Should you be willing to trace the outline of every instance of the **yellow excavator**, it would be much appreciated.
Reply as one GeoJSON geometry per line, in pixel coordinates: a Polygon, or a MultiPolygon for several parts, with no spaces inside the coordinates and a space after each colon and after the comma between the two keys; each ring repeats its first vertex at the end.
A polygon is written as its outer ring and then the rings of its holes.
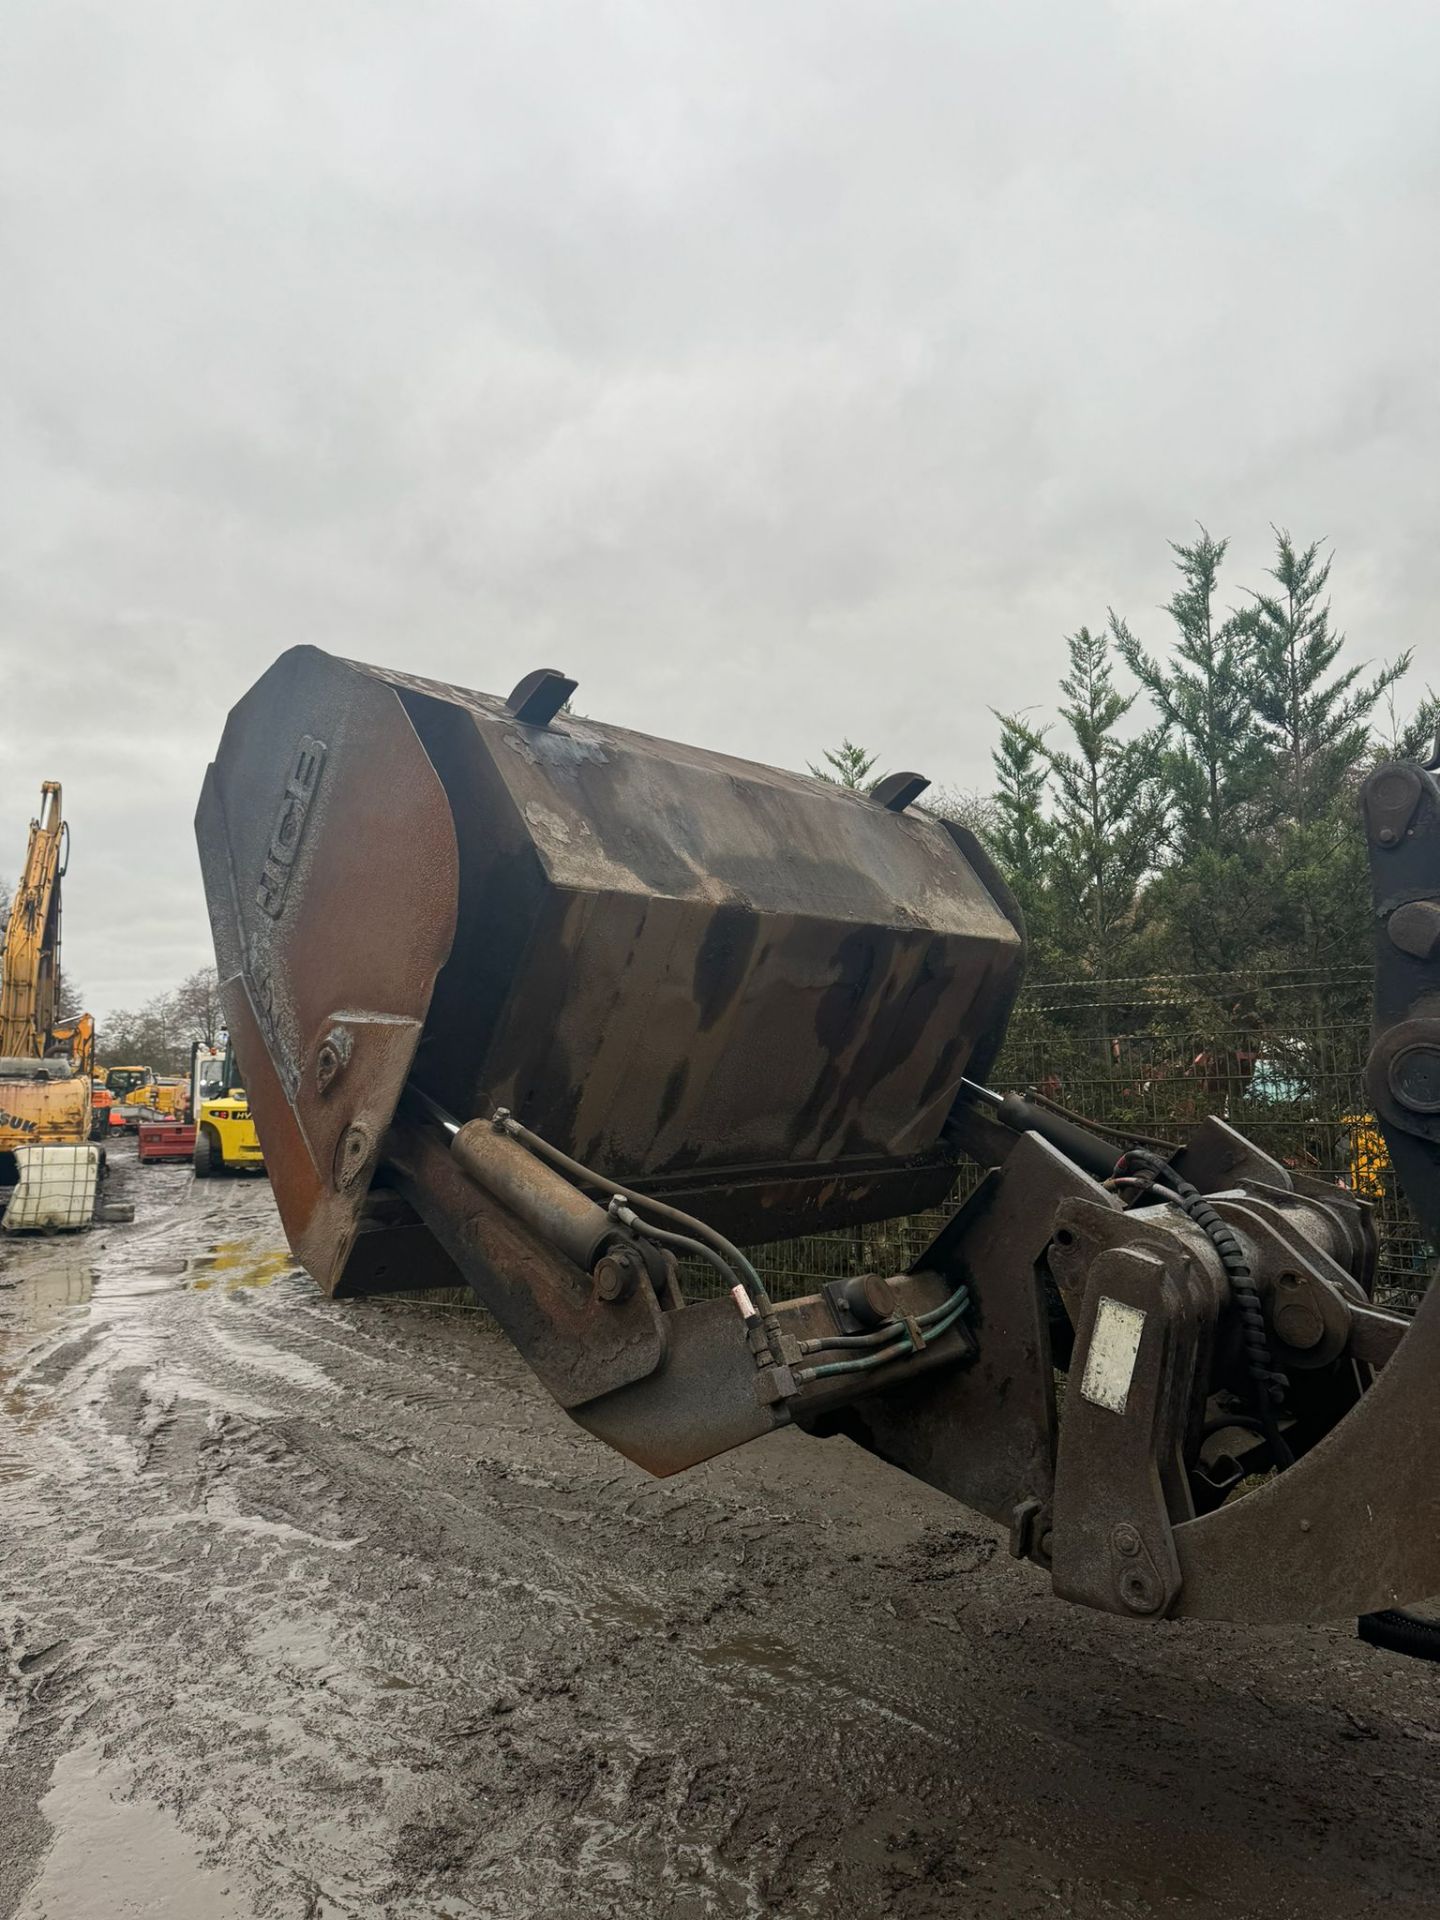
{"type": "Polygon", "coordinates": [[[137,1133],[141,1123],[158,1118],[175,1121],[182,1119],[189,1100],[188,1083],[177,1076],[161,1077],[152,1067],[144,1065],[118,1065],[104,1070],[104,1081],[108,1095],[107,1131],[112,1134],[119,1132],[137,1133]]]}
{"type": "Polygon", "coordinates": [[[5,1213],[5,1225],[82,1225],[91,1215],[99,1156],[88,1143],[91,1120],[91,1076],[94,1066],[93,1020],[88,1013],[62,1021],[59,1014],[61,886],[68,858],[68,829],[63,819],[60,783],[43,782],[40,815],[31,822],[25,864],[11,904],[0,954],[0,1186],[20,1184],[5,1213]],[[47,1198],[25,1197],[31,1149],[52,1149],[42,1163],[47,1198]]]}

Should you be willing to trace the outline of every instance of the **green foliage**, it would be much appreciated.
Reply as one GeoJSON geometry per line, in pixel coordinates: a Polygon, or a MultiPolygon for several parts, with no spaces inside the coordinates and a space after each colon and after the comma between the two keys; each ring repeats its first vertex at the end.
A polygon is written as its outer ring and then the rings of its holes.
{"type": "Polygon", "coordinates": [[[1229,542],[1213,539],[1203,525],[1194,545],[1171,544],[1183,582],[1166,607],[1177,633],[1169,659],[1148,656],[1127,623],[1111,610],[1109,627],[1118,652],[1154,703],[1165,739],[1165,776],[1171,797],[1176,850],[1184,856],[1201,847],[1220,850],[1233,826],[1253,743],[1245,634],[1238,616],[1217,617],[1215,604],[1219,573],[1229,542]]]}
{"type": "Polygon", "coordinates": [[[1413,715],[1406,715],[1399,709],[1393,687],[1386,691],[1383,715],[1375,726],[1372,752],[1374,760],[1416,759],[1430,763],[1440,758],[1440,697],[1428,687],[1413,715]]]}
{"type": "Polygon", "coordinates": [[[1278,591],[1255,593],[1241,620],[1249,652],[1248,692],[1264,765],[1259,790],[1272,818],[1303,828],[1325,815],[1365,755],[1370,739],[1370,719],[1381,699],[1406,673],[1412,656],[1407,652],[1367,682],[1360,664],[1333,673],[1345,638],[1332,630],[1329,601],[1323,599],[1333,561],[1320,558],[1321,542],[1298,550],[1288,531],[1276,529],[1277,564],[1268,571],[1278,591]]]}
{"type": "Polygon", "coordinates": [[[1303,547],[1277,528],[1270,584],[1236,609],[1223,606],[1220,579],[1228,544],[1201,527],[1191,543],[1171,543],[1180,583],[1165,607],[1173,637],[1152,650],[1113,609],[1104,635],[1083,627],[1068,640],[1068,670],[1059,683],[1056,721],[1044,725],[1017,714],[996,714],[1001,734],[994,752],[996,826],[988,842],[1027,914],[1033,977],[1109,980],[1149,969],[1198,975],[1253,969],[1367,966],[1370,940],[1364,846],[1355,809],[1359,782],[1377,759],[1430,754],[1440,716],[1440,701],[1428,690],[1413,714],[1396,703],[1410,653],[1374,672],[1346,660],[1327,595],[1331,565],[1319,542],[1303,547]],[[1137,681],[1139,693],[1125,692],[1114,681],[1117,656],[1137,681]],[[1142,693],[1153,710],[1153,726],[1132,710],[1142,693]]]}
{"type": "Polygon", "coordinates": [[[1227,970],[1240,963],[1254,938],[1253,897],[1258,875],[1257,852],[1247,832],[1247,801],[1257,765],[1250,682],[1250,645],[1241,616],[1218,610],[1219,575],[1229,544],[1201,527],[1193,544],[1170,543],[1182,582],[1165,607],[1175,630],[1171,653],[1158,657],[1148,654],[1127,622],[1111,610],[1110,629],[1116,648],[1154,705],[1159,728],[1159,776],[1169,797],[1172,851],[1149,891],[1147,904],[1171,964],[1182,971],[1227,970]]]}
{"type": "Polygon", "coordinates": [[[1248,679],[1255,739],[1255,767],[1247,828],[1252,842],[1262,851],[1266,893],[1262,925],[1267,948],[1293,964],[1328,966],[1367,957],[1368,931],[1364,857],[1355,810],[1356,787],[1373,750],[1372,718],[1409,668],[1409,652],[1367,679],[1363,664],[1341,665],[1344,636],[1334,629],[1326,591],[1333,561],[1322,557],[1319,541],[1299,549],[1287,530],[1275,529],[1276,559],[1268,574],[1276,588],[1254,593],[1241,619],[1248,647],[1248,679]]]}
{"type": "Polygon", "coordinates": [[[877,757],[846,738],[835,748],[825,750],[822,757],[824,765],[809,764],[810,774],[824,781],[854,791],[869,792],[882,776],[871,777],[877,757]]]}
{"type": "Polygon", "coordinates": [[[1142,883],[1156,866],[1166,840],[1169,798],[1157,773],[1159,737],[1153,730],[1123,739],[1116,730],[1134,705],[1135,696],[1121,694],[1113,683],[1108,638],[1083,627],[1067,641],[1070,669],[1059,683],[1066,702],[1058,710],[1074,741],[1074,751],[1046,750],[1054,785],[1052,831],[1046,858],[1046,882],[1058,909],[1056,935],[1080,971],[1103,980],[1135,963],[1135,947],[1143,926],[1142,883]]]}
{"type": "Polygon", "coordinates": [[[997,780],[996,805],[999,818],[993,847],[1013,886],[1027,891],[1043,884],[1053,831],[1044,809],[1049,770],[1044,731],[1031,728],[1021,715],[994,714],[1001,726],[1000,744],[991,755],[997,780]]]}
{"type": "Polygon", "coordinates": [[[1048,886],[1049,858],[1055,832],[1045,810],[1050,767],[1043,730],[1032,728],[1021,715],[994,714],[1001,727],[999,746],[991,753],[996,780],[996,826],[988,844],[1019,903],[1026,925],[1033,965],[1047,970],[1057,962],[1051,897],[1048,886]]]}

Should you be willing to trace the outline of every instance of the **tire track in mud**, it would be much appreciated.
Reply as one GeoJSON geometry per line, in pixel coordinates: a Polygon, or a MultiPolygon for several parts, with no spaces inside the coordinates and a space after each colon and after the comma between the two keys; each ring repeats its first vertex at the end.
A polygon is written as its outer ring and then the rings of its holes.
{"type": "Polygon", "coordinates": [[[3,1327],[10,1276],[56,1271],[53,1247],[8,1254],[0,1276],[0,1403],[22,1405],[0,1443],[19,1461],[25,1518],[0,1534],[0,1609],[11,1715],[0,1788],[0,1915],[19,1911],[50,1831],[36,1808],[64,1755],[84,1751],[116,1805],[148,1809],[230,1888],[225,1911],[262,1920],[602,1916],[934,1916],[960,1913],[1416,1915],[1440,1911],[1435,1679],[1330,1633],[1247,1635],[1180,1627],[1147,1630],[1062,1610],[962,1512],[840,1443],[783,1435],[670,1483],[651,1482],[569,1425],[482,1315],[379,1301],[332,1306],[290,1272],[264,1186],[199,1188],[166,1177],[132,1229],[107,1233],[88,1298],[62,1302],[27,1331],[3,1327]]]}

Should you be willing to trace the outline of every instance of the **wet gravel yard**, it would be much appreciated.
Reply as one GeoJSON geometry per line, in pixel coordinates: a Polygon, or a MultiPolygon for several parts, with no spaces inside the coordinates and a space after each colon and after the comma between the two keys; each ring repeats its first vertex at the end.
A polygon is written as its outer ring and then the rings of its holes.
{"type": "Polygon", "coordinates": [[[483,1314],[430,1304],[326,1302],[289,1260],[264,1181],[194,1183],[188,1170],[120,1165],[135,1224],[0,1245],[0,1915],[29,1919],[526,1920],[701,1920],[701,1916],[1178,1915],[1326,1916],[1440,1914],[1440,1675],[1360,1645],[1345,1631],[1138,1627],[1062,1608],[981,1522],[849,1446],[783,1434],[668,1483],[652,1482],[567,1422],[483,1314]]]}

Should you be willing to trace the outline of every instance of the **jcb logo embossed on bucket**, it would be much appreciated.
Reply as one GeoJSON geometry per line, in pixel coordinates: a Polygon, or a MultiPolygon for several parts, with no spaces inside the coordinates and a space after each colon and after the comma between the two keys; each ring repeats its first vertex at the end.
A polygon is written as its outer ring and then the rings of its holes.
{"type": "Polygon", "coordinates": [[[309,809],[319,784],[327,750],[324,743],[307,735],[301,737],[276,817],[256,897],[261,910],[274,919],[282,913],[293,865],[302,840],[309,809]]]}

